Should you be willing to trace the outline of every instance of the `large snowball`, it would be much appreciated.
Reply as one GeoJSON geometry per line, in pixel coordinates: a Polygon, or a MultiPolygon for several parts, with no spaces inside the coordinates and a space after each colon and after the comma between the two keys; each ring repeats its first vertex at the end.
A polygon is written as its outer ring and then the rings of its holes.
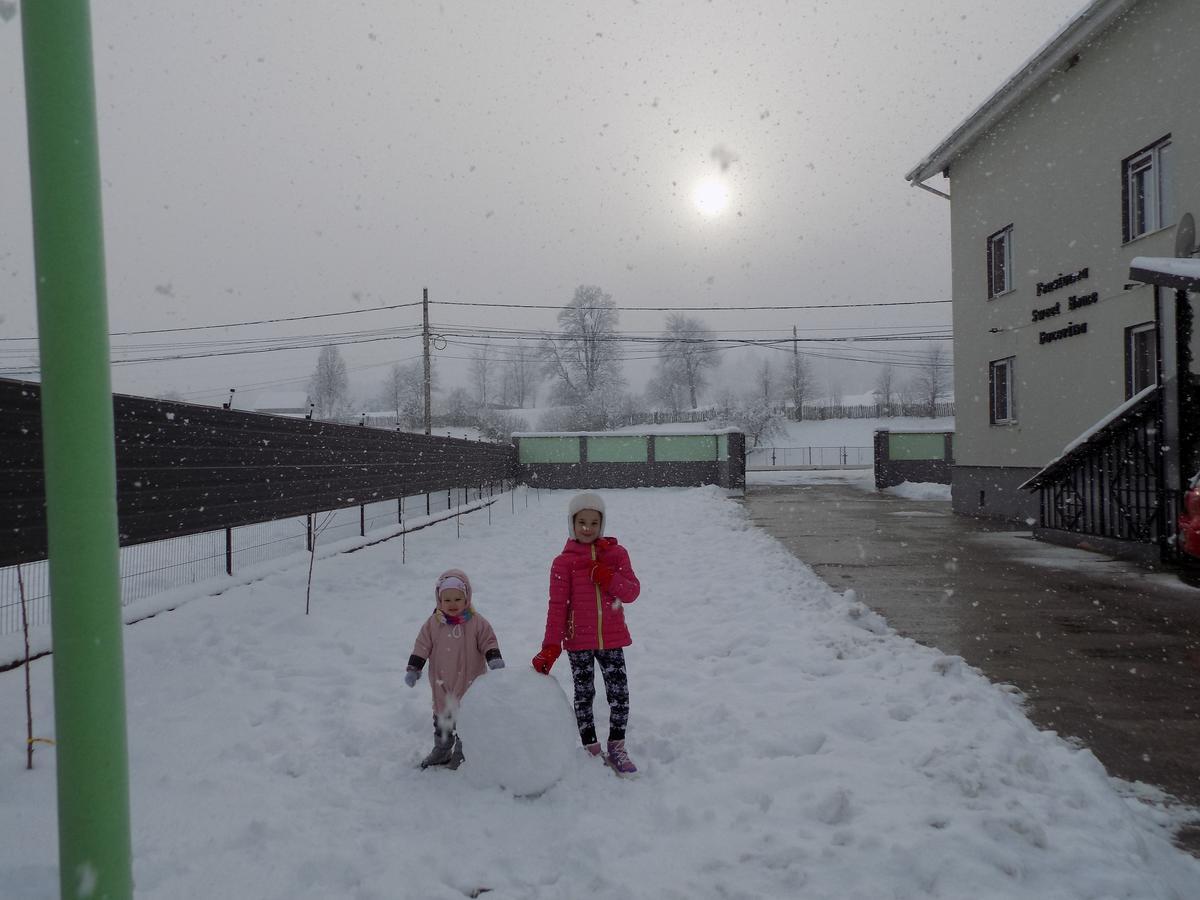
{"type": "Polygon", "coordinates": [[[476,680],[463,699],[456,718],[457,731],[462,741],[465,760],[460,770],[472,785],[478,787],[500,787],[518,796],[537,795],[551,787],[563,776],[571,760],[578,752],[578,733],[571,705],[556,679],[527,668],[506,668],[487,673],[476,680]]]}

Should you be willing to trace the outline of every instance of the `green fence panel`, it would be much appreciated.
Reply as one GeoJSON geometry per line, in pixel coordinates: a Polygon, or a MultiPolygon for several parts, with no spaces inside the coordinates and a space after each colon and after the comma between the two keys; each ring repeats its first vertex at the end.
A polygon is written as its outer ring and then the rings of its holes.
{"type": "Polygon", "coordinates": [[[646,463],[648,459],[648,437],[643,435],[634,436],[587,436],[587,462],[626,463],[646,463]]]}
{"type": "Polygon", "coordinates": [[[576,436],[564,437],[539,437],[519,438],[519,463],[524,464],[555,463],[580,463],[580,439],[576,436]]]}
{"type": "Polygon", "coordinates": [[[727,460],[729,457],[728,444],[728,434],[721,434],[717,436],[717,459],[721,461],[727,460]]]}
{"type": "Polygon", "coordinates": [[[677,462],[714,461],[717,457],[717,435],[655,435],[655,462],[677,462]]]}
{"type": "Polygon", "coordinates": [[[889,436],[888,451],[891,460],[940,460],[946,457],[946,445],[944,433],[901,433],[891,432],[889,436]]]}

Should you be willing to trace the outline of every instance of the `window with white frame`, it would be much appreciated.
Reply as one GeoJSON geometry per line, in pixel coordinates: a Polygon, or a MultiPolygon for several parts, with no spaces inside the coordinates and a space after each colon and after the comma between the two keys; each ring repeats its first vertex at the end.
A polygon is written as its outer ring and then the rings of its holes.
{"type": "Polygon", "coordinates": [[[1156,325],[1152,321],[1125,328],[1125,339],[1126,400],[1157,381],[1157,362],[1156,325]]]}
{"type": "Polygon", "coordinates": [[[1011,224],[988,237],[987,244],[988,299],[993,298],[1012,290],[1012,234],[1013,228],[1011,224]]]}
{"type": "Polygon", "coordinates": [[[1169,135],[1122,161],[1124,211],[1123,220],[1123,240],[1127,242],[1168,225],[1174,221],[1172,179],[1172,143],[1169,135]]]}
{"type": "Polygon", "coordinates": [[[1014,357],[991,362],[989,368],[990,424],[1006,424],[1015,422],[1013,387],[1014,357]]]}

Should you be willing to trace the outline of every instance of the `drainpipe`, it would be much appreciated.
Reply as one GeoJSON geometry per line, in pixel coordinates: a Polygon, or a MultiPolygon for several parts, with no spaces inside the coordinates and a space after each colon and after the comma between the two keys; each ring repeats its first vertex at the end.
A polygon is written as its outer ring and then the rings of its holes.
{"type": "Polygon", "coordinates": [[[57,773],[60,897],[132,898],[131,848],[119,577],[113,408],[110,379],[98,150],[88,0],[40,0],[21,5],[42,385],[42,421],[51,596],[57,773]]]}

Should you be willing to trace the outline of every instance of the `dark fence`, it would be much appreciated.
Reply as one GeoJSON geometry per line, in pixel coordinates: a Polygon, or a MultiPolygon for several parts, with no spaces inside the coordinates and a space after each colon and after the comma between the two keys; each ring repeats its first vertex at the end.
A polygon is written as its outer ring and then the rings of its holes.
{"type": "MultiPolygon", "coordinates": [[[[213,531],[414,495],[511,480],[516,472],[513,446],[341,425],[114,394],[118,516],[122,546],[213,531]]],[[[0,379],[0,517],[5,537],[0,546],[0,567],[47,556],[39,384],[0,379]]]]}
{"type": "Polygon", "coordinates": [[[1173,533],[1181,498],[1179,490],[1171,490],[1162,480],[1159,416],[1160,391],[1151,392],[1074,447],[1023,485],[1025,489],[1038,491],[1040,506],[1040,528],[1035,530],[1035,536],[1054,540],[1053,531],[1121,541],[1163,545],[1173,533]]]}
{"type": "Polygon", "coordinates": [[[907,482],[950,484],[953,459],[953,432],[892,431],[887,429],[877,429],[874,434],[874,477],[877,490],[907,482]]]}

